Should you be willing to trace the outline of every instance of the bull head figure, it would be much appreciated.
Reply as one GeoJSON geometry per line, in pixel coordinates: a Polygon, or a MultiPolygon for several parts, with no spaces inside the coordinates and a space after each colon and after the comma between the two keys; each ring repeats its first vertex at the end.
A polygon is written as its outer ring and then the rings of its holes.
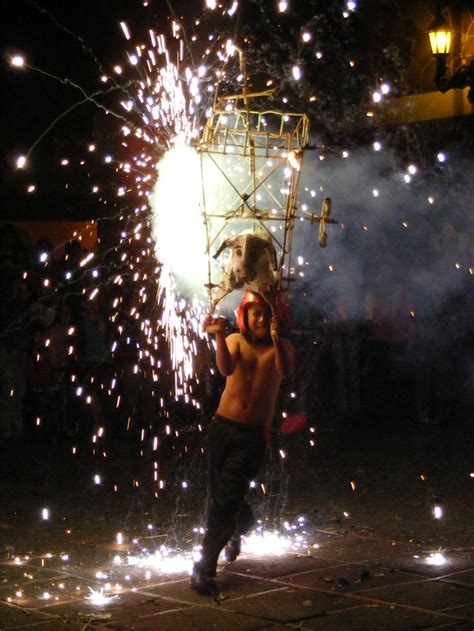
{"type": "Polygon", "coordinates": [[[235,236],[224,240],[214,255],[215,260],[226,248],[232,248],[231,256],[225,269],[213,307],[226,295],[235,289],[247,289],[259,293],[269,293],[274,287],[276,282],[277,260],[275,249],[270,236],[264,231],[245,231],[235,236]]]}

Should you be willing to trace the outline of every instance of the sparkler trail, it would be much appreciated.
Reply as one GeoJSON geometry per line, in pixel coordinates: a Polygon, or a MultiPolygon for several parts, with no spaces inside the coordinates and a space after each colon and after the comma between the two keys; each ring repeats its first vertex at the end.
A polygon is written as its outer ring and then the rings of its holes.
{"type": "Polygon", "coordinates": [[[40,5],[36,2],[33,2],[33,6],[41,13],[47,16],[57,28],[65,33],[69,36],[74,39],[80,43],[82,48],[87,54],[91,56],[94,62],[97,67],[102,73],[103,67],[99,59],[96,55],[91,47],[87,43],[85,39],[76,33],[59,22],[57,18],[50,12],[44,7],[40,5]]]}
{"type": "MultiPolygon", "coordinates": [[[[83,99],[73,104],[56,118],[51,123],[38,137],[30,146],[27,151],[25,158],[29,156],[35,148],[53,128],[58,123],[75,109],[91,101],[95,105],[107,112],[109,108],[106,108],[95,99],[96,96],[106,94],[112,90],[105,91],[101,90],[87,96],[83,99]]],[[[116,117],[125,121],[126,119],[120,115],[110,112],[116,117]]],[[[64,83],[74,84],[68,81],[57,79],[64,83]]],[[[53,78],[58,78],[43,72],[41,73],[53,78]]],[[[35,68],[31,66],[27,66],[34,70],[35,68]]]]}
{"type": "MultiPolygon", "coordinates": [[[[193,108],[192,102],[188,104],[177,68],[170,62],[164,38],[150,30],[151,47],[146,52],[142,47],[136,46],[138,57],[129,56],[132,65],[138,69],[140,78],[136,98],[122,103],[122,107],[129,112],[135,108],[134,103],[141,103],[144,109],[138,113],[145,127],[135,130],[135,136],[146,143],[158,145],[153,151],[170,149],[158,165],[159,178],[153,201],[151,189],[157,177],[137,175],[136,184],[138,194],[157,207],[152,228],[155,239],[158,259],[162,264],[158,280],[158,301],[164,309],[158,325],[165,331],[170,349],[172,370],[175,376],[174,393],[175,398],[182,396],[187,403],[190,399],[187,383],[194,376],[193,359],[196,354],[196,342],[190,339],[190,335],[200,335],[199,324],[203,308],[196,299],[192,305],[188,305],[185,298],[180,296],[176,286],[176,275],[189,276],[189,244],[194,243],[201,247],[201,257],[204,250],[195,228],[199,229],[200,218],[199,207],[189,199],[179,200],[178,191],[188,191],[191,196],[198,197],[199,181],[189,179],[194,169],[180,160],[188,155],[183,146],[197,133],[189,113],[193,108]],[[178,189],[175,171],[178,163],[172,164],[177,155],[181,175],[181,185],[178,189]],[[159,67],[157,60],[161,56],[167,59],[165,67],[159,67]],[[185,240],[185,235],[191,235],[191,240],[185,240]],[[147,67],[141,68],[140,61],[147,67]]],[[[156,163],[156,157],[141,155],[133,159],[140,169],[156,163]]],[[[130,133],[129,128],[125,126],[122,130],[126,138],[130,133]]],[[[193,79],[191,71],[188,71],[188,81],[193,79]]],[[[124,171],[131,171],[125,164],[124,171]]],[[[200,404],[191,398],[198,408],[200,404]]],[[[127,28],[124,33],[130,38],[127,28]]],[[[197,266],[197,276],[201,269],[197,266]]]]}

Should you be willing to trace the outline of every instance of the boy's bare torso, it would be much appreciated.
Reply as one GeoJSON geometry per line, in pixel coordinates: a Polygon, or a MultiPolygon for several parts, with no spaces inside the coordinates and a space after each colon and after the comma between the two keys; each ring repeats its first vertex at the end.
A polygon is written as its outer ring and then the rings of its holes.
{"type": "Polygon", "coordinates": [[[227,377],[226,386],[221,397],[217,413],[222,416],[239,422],[270,427],[274,413],[275,405],[281,382],[281,378],[277,371],[275,364],[275,351],[271,342],[265,343],[250,342],[242,335],[237,333],[231,335],[226,338],[227,345],[234,361],[235,368],[232,374],[227,377]]]}

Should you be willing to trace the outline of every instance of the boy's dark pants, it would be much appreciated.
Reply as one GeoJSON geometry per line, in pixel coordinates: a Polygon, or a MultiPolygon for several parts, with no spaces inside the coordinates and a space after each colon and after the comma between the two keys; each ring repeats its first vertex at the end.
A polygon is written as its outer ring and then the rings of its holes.
{"type": "Polygon", "coordinates": [[[202,573],[215,577],[217,562],[220,552],[234,533],[245,534],[252,527],[254,520],[252,510],[243,497],[248,491],[250,482],[256,475],[263,460],[265,450],[264,427],[249,425],[216,416],[211,422],[208,435],[208,503],[207,531],[202,542],[202,557],[199,564],[202,573]]]}

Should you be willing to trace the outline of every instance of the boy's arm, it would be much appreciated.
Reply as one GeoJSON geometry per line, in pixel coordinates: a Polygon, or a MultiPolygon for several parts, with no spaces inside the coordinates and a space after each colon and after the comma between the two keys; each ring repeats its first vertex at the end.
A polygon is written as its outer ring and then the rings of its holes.
{"type": "Polygon", "coordinates": [[[293,345],[289,340],[280,338],[279,331],[279,324],[277,318],[272,318],[270,330],[275,354],[275,362],[277,371],[281,378],[287,378],[293,373],[294,367],[294,349],[293,345]]]}
{"type": "Polygon", "coordinates": [[[219,372],[224,376],[229,376],[234,372],[235,366],[235,360],[238,350],[238,346],[237,335],[231,335],[226,338],[224,332],[224,322],[223,318],[214,318],[209,314],[204,321],[204,331],[215,335],[216,339],[216,361],[219,372]]]}

